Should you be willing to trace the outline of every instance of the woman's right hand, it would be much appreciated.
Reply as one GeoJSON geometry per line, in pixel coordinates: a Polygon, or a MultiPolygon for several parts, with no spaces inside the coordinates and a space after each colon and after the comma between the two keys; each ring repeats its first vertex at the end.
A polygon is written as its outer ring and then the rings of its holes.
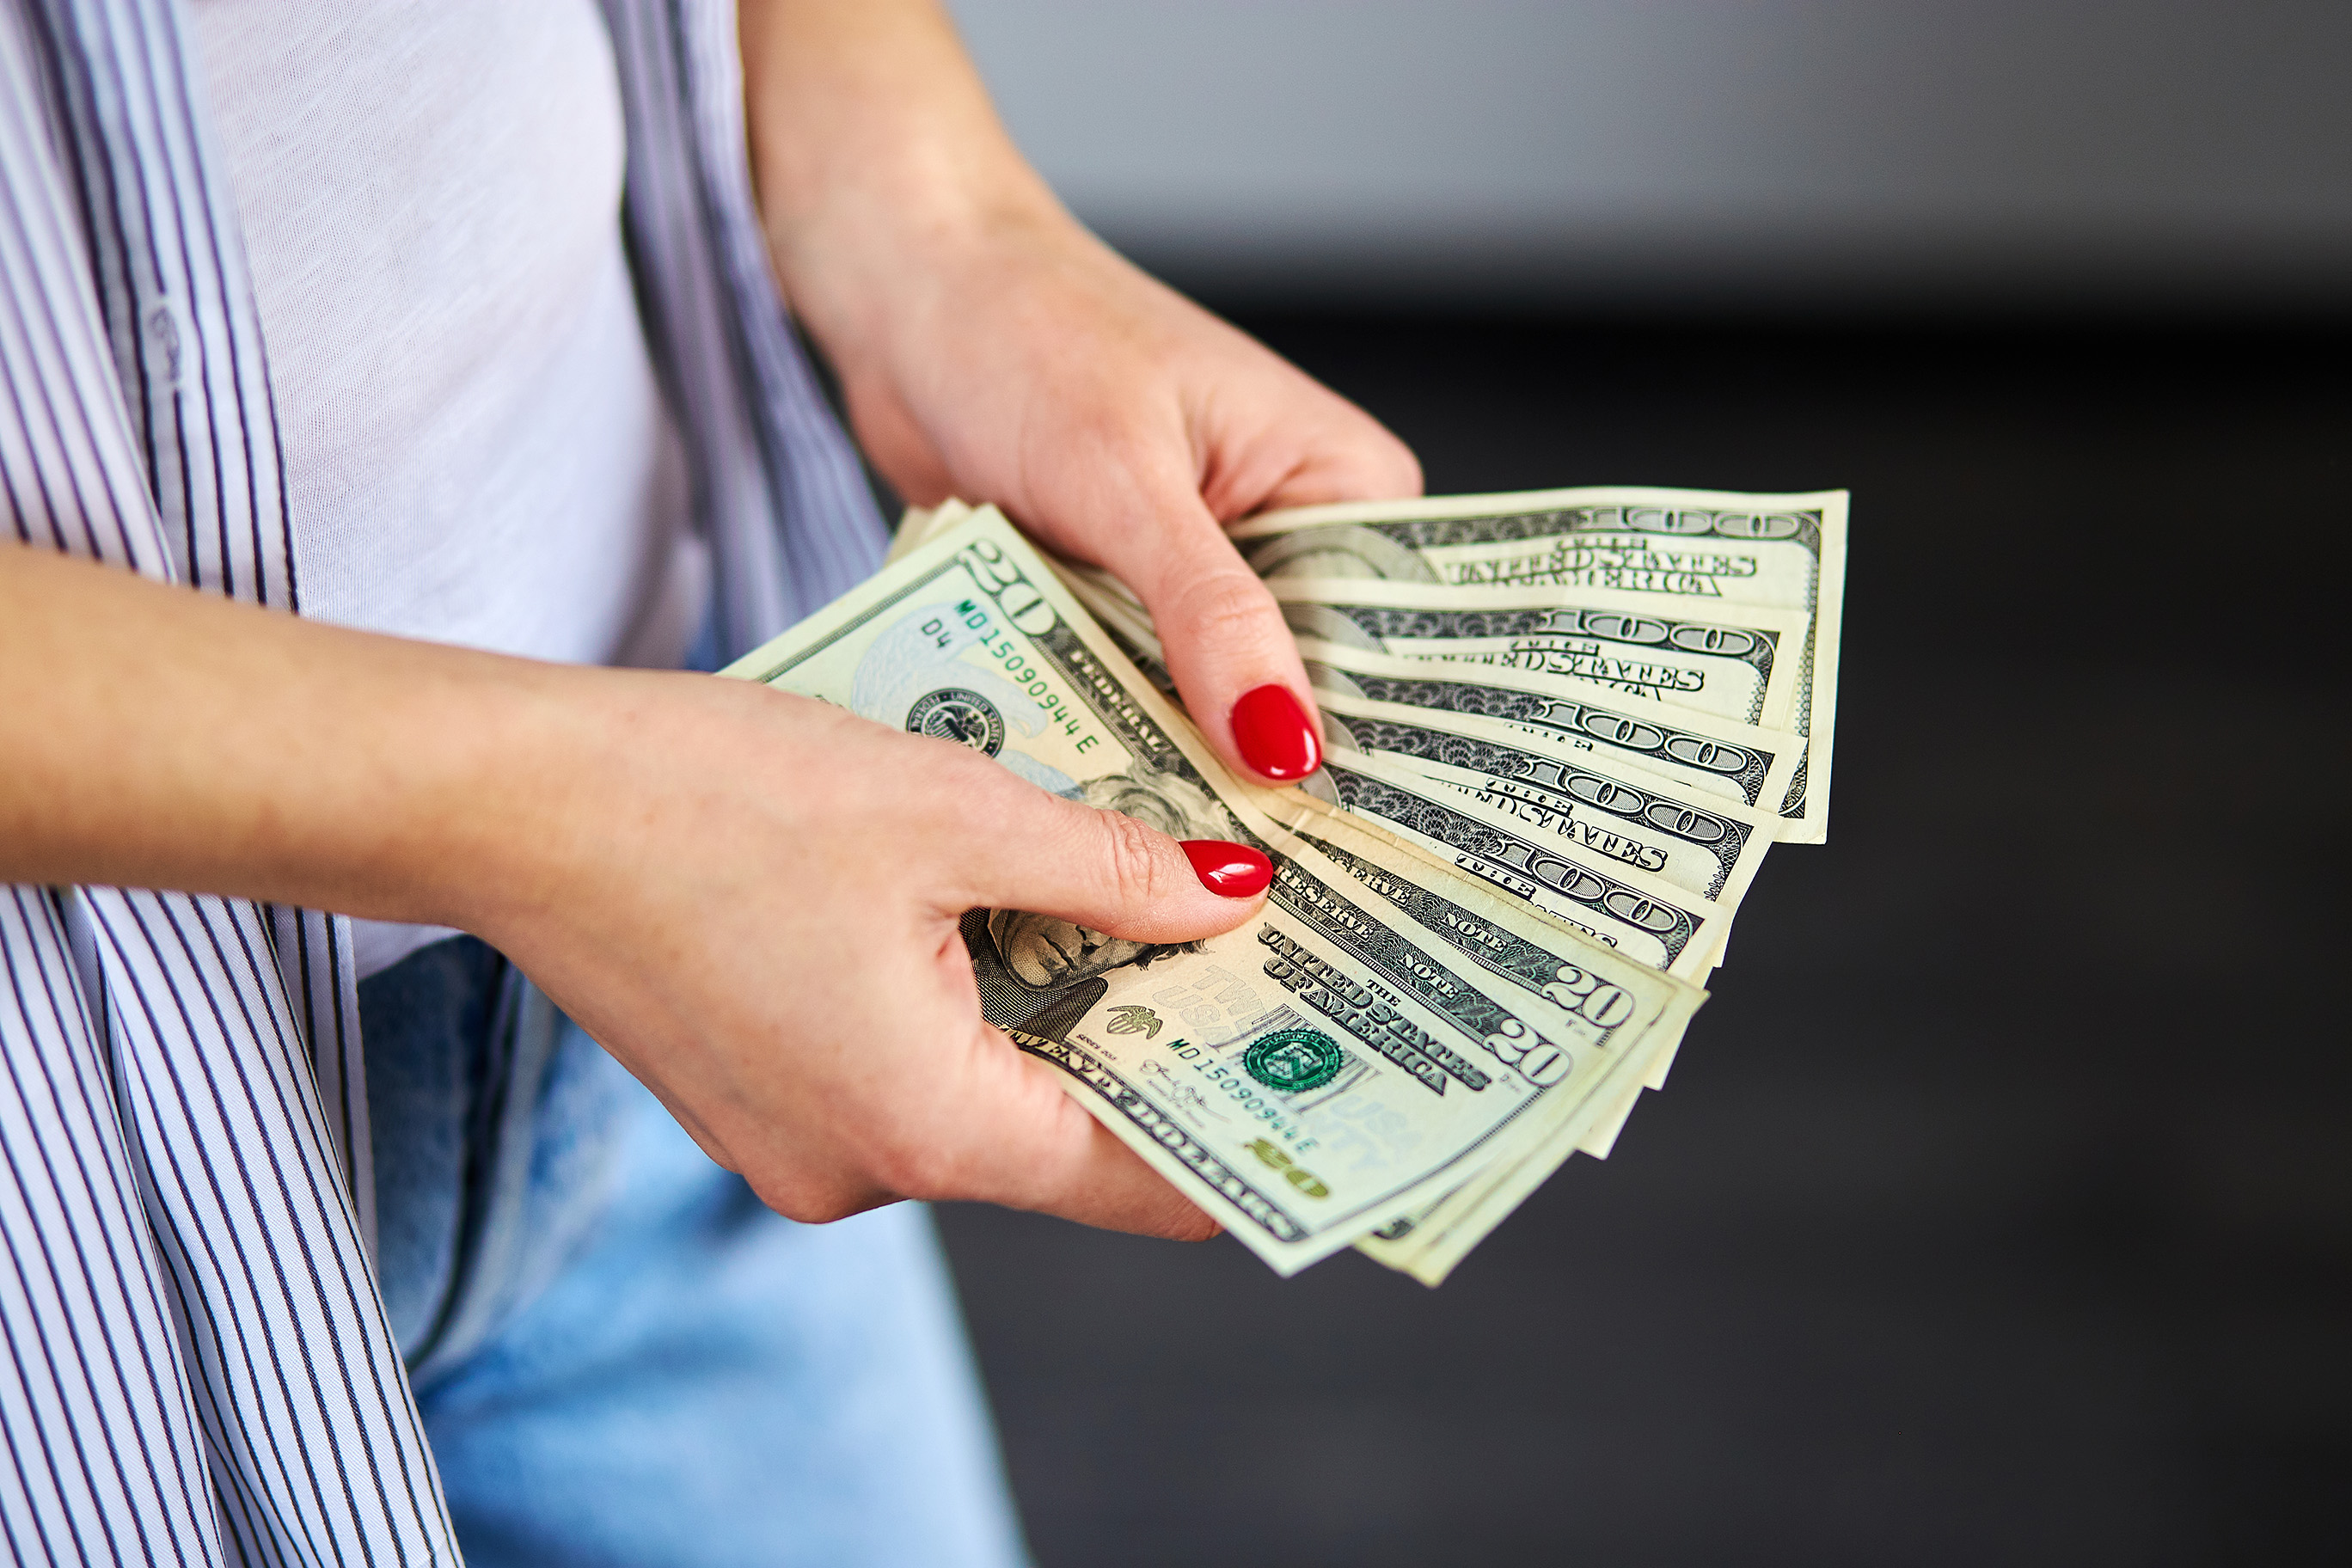
{"type": "Polygon", "coordinates": [[[712,1157],[741,1173],[767,1203],[796,1219],[827,1220],[899,1197],[981,1199],[1153,1235],[1200,1237],[1215,1226],[1060,1090],[1060,1076],[983,1023],[957,921],[974,906],[1025,908],[1143,942],[1181,942],[1234,928],[1260,903],[1208,891],[1176,842],[1136,821],[1054,797],[952,742],[900,733],[813,700],[712,677],[566,668],[344,630],[194,594],[27,548],[0,544],[0,881],[116,884],[227,894],[470,930],[501,948],[659,1096],[712,1157]]]}
{"type": "Polygon", "coordinates": [[[1232,929],[1256,910],[1263,897],[1223,898],[1204,887],[1176,841],[1132,818],[1057,798],[959,744],[896,731],[819,702],[730,680],[595,671],[565,715],[564,754],[589,753],[557,778],[513,876],[499,879],[472,922],[657,1094],[713,1159],[740,1172],[770,1205],[799,1220],[827,1220],[899,1197],[983,1200],[1149,1235],[1202,1238],[1216,1227],[1063,1091],[1061,1075],[983,1023],[958,921],[973,907],[1029,910],[1140,942],[1183,942],[1232,929]]]}

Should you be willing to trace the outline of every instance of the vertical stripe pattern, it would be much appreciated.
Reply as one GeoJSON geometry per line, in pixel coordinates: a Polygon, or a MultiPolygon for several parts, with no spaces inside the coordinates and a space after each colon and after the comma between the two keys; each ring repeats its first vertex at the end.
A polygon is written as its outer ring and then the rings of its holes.
{"type": "Polygon", "coordinates": [[[0,10],[0,383],[9,404],[0,426],[0,488],[17,539],[167,579],[175,570],[152,522],[144,467],[140,463],[108,353],[79,210],[64,180],[64,131],[51,97],[46,50],[32,18],[11,6],[0,10]]]}
{"type": "MultiPolygon", "coordinates": [[[[425,1563],[457,1559],[431,1459],[369,1267],[356,1161],[366,1146],[348,1088],[362,1083],[347,921],[215,899],[90,889],[43,895],[19,888],[0,913],[0,938],[29,956],[12,969],[44,973],[67,925],[83,928],[81,1010],[54,1008],[40,1029],[13,990],[12,1068],[47,1050],[75,1062],[102,1057],[119,1153],[101,1187],[93,1163],[9,1162],[0,1224],[52,1242],[105,1229],[68,1219],[74,1196],[141,1237],[145,1273],[129,1296],[142,1331],[167,1323],[174,1357],[141,1360],[143,1390],[124,1360],[79,1363],[93,1388],[78,1406],[38,1399],[38,1378],[66,1387],[63,1362],[18,1356],[5,1366],[28,1395],[7,1409],[12,1448],[52,1454],[64,1439],[80,1461],[1,1472],[49,1554],[59,1559],[425,1563]],[[178,1461],[131,1474],[120,1462],[126,1446],[178,1461]]],[[[5,124],[10,312],[7,488],[18,537],[266,606],[298,607],[266,363],[227,190],[208,172],[178,10],[166,2],[50,0],[9,16],[12,115],[5,124]]],[[[106,1315],[54,1291],[9,1300],[9,1339],[20,1344],[79,1343],[106,1315]]]]}
{"type": "Polygon", "coordinates": [[[887,539],[853,450],[823,399],[780,301],[751,195],[734,5],[699,0],[602,0],[614,40],[629,132],[624,218],[649,339],[694,461],[697,513],[716,558],[720,652],[730,658],[777,634],[873,574],[887,539]]]}
{"type": "MultiPolygon", "coordinates": [[[[420,1564],[459,1561],[433,1462],[371,1269],[373,1178],[348,921],[216,898],[112,889],[0,888],[0,1541],[15,1561],[420,1564]]],[[[177,0],[0,0],[0,503],[16,540],[256,604],[299,611],[299,584],[268,373],[230,194],[211,159],[177,0]]],[[[604,0],[630,122],[625,226],[650,342],[694,458],[697,520],[715,547],[722,636],[736,649],[769,637],[872,571],[884,539],[851,448],[824,405],[771,281],[746,168],[734,10],[725,0],[604,0]]]]}
{"type": "MultiPolygon", "coordinates": [[[[151,0],[50,0],[39,9],[48,47],[47,90],[63,124],[58,140],[115,373],[116,405],[126,413],[149,499],[130,531],[162,539],[174,580],[261,605],[299,609],[275,410],[231,193],[206,164],[199,112],[184,67],[184,23],[175,5],[151,0]]],[[[345,1086],[363,1084],[348,921],[291,910],[273,923],[304,1018],[346,1173],[365,1167],[365,1114],[345,1086]]],[[[364,1231],[373,1235],[373,1190],[356,1183],[364,1231]]]]}
{"type": "Polygon", "coordinates": [[[0,1537],[15,1562],[131,1561],[208,1564],[220,1557],[206,1443],[200,1430],[108,1060],[78,975],[62,910],[54,895],[37,889],[0,889],[0,1537]]]}

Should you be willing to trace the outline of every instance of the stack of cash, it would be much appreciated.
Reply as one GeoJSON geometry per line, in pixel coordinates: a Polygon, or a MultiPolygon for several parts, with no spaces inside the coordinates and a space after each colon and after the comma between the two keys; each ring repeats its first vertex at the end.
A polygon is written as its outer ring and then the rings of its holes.
{"type": "Polygon", "coordinates": [[[963,922],[986,1019],[1067,1075],[1067,1089],[1121,1139],[1284,1275],[1349,1245],[1433,1286],[1576,1150],[1604,1158],[1643,1089],[1659,1089],[1765,849],[1774,841],[1820,843],[1825,835],[1846,511],[1843,492],[1786,497],[1612,488],[1297,509],[1238,524],[1233,537],[1283,605],[1316,688],[1328,739],[1325,768],[1298,789],[1264,790],[1225,771],[1181,710],[1140,599],[1108,573],[1045,557],[994,509],[953,503],[910,514],[880,575],[724,672],[838,703],[874,720],[972,745],[1046,789],[1135,816],[1181,838],[1229,838],[1267,852],[1276,872],[1264,913],[1234,933],[1172,949],[1119,941],[1023,911],[973,911],[963,922]]]}

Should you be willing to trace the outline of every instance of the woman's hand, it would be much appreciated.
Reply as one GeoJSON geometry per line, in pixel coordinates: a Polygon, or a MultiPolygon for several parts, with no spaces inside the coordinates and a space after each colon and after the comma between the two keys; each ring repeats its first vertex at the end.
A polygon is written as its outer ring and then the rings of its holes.
{"type": "Polygon", "coordinates": [[[958,918],[978,906],[1034,911],[1139,942],[1185,942],[1234,928],[1263,904],[1264,876],[1240,899],[1210,892],[1175,841],[1131,818],[1054,797],[963,746],[888,730],[821,703],[751,686],[695,677],[602,675],[595,699],[568,703],[564,726],[596,760],[559,778],[528,867],[470,921],[653,1089],[712,1158],[741,1173],[770,1205],[799,1220],[828,1220],[899,1197],[983,1200],[1142,1234],[1200,1240],[1217,1227],[1063,1092],[1061,1073],[1023,1054],[982,1018],[958,918]]]}
{"type": "Polygon", "coordinates": [[[1271,595],[1228,540],[1221,525],[1273,507],[1419,492],[1419,469],[1409,450],[1369,416],[1244,335],[1141,274],[1061,216],[1000,219],[939,249],[877,324],[878,340],[836,350],[851,416],[870,457],[899,492],[924,504],[951,494],[993,500],[1057,552],[1111,570],[1146,602],[1187,708],[1227,760],[1267,780],[1294,781],[1319,766],[1319,733],[1296,645],[1271,595]]]}
{"type": "Polygon", "coordinates": [[[500,947],[658,1095],[704,1147],[786,1215],[820,1221],[901,1196],[982,1199],[1150,1234],[1202,1237],[1215,1227],[1060,1090],[1058,1075],[983,1024],[957,919],[974,906],[1030,909],[1141,942],[1182,942],[1234,928],[1261,904],[1265,867],[1231,899],[1208,890],[1176,842],[1131,819],[1055,798],[965,748],[887,729],[819,703],[734,680],[550,665],[341,629],[177,589],[14,543],[0,543],[0,882],[114,884],[218,893],[470,930],[500,947]]]}
{"type": "Polygon", "coordinates": [[[1273,600],[1225,537],[1221,525],[1270,507],[1419,493],[1420,470],[1409,449],[1370,417],[1238,331],[1142,275],[1076,226],[1009,144],[949,26],[929,0],[883,0],[851,7],[811,0],[751,0],[741,12],[754,160],[778,270],[793,303],[838,367],[860,440],[887,479],[912,501],[953,495],[996,502],[1057,551],[1111,569],[1147,602],[1188,708],[1225,759],[1265,779],[1294,780],[1319,764],[1319,736],[1296,648],[1273,600]]]}

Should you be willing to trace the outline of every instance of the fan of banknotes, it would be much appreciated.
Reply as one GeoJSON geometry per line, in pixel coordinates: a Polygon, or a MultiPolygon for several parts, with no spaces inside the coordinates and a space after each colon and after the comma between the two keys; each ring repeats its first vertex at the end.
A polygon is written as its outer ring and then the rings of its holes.
{"type": "Polygon", "coordinates": [[[1659,1089],[1767,847],[1825,837],[1847,510],[1844,492],[1772,496],[1611,487],[1298,509],[1250,519],[1232,534],[1283,605],[1315,686],[1328,736],[1326,766],[1298,789],[1265,790],[1228,773],[1181,710],[1146,607],[1112,575],[1047,556],[992,506],[911,511],[877,577],[723,672],[828,700],[879,721],[972,746],[1047,790],[1134,816],[1179,837],[1244,841],[1269,854],[1276,874],[1263,914],[1233,933],[1176,947],[1124,942],[1026,911],[973,910],[962,922],[986,1018],[1066,1074],[1072,1096],[1283,1275],[1349,1246],[1433,1286],[1576,1150],[1605,1158],[1643,1089],[1659,1089]]]}

